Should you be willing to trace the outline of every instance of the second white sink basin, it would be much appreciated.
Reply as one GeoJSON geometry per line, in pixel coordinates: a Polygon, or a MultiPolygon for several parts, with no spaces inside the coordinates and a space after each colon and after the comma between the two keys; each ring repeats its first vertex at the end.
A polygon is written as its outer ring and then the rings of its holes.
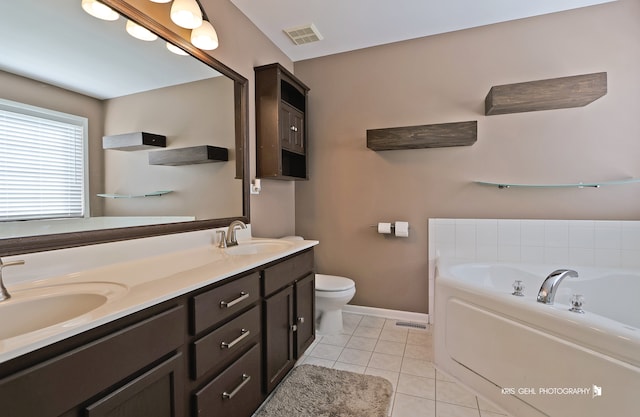
{"type": "Polygon", "coordinates": [[[2,320],[0,327],[0,341],[57,325],[64,326],[70,326],[72,321],[98,308],[111,299],[117,298],[127,292],[126,287],[117,284],[99,282],[101,283],[85,283],[58,285],[34,288],[17,291],[7,300],[0,302],[0,316],[2,320]]]}
{"type": "Polygon", "coordinates": [[[272,253],[288,249],[293,246],[292,242],[284,240],[272,239],[252,239],[252,240],[241,242],[236,246],[232,246],[224,249],[225,253],[232,255],[252,255],[257,254],[272,253]]]}

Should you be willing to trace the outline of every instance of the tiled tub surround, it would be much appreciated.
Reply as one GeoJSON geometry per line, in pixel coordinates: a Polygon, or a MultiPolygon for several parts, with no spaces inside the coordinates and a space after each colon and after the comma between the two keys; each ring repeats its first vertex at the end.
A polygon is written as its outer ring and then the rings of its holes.
{"type": "Polygon", "coordinates": [[[505,263],[528,263],[581,266],[624,268],[640,269],[640,221],[561,220],[476,219],[439,219],[429,219],[429,315],[432,323],[434,319],[434,281],[435,261],[438,256],[451,260],[496,262],[505,263]]]}
{"type": "Polygon", "coordinates": [[[44,290],[51,285],[107,282],[121,287],[125,290],[111,301],[71,321],[7,339],[0,340],[0,363],[123,317],[168,300],[314,246],[319,242],[309,240],[292,242],[286,249],[269,253],[235,256],[226,254],[215,245],[215,229],[194,232],[117,242],[7,257],[3,261],[25,259],[25,265],[8,268],[2,272],[9,292],[38,287],[44,290]]]}

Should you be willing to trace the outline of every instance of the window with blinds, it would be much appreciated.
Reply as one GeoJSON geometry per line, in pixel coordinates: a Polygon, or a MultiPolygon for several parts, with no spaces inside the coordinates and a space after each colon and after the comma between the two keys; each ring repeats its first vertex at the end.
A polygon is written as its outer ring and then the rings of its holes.
{"type": "Polygon", "coordinates": [[[86,118],[62,113],[0,99],[0,221],[8,221],[84,217],[88,210],[85,201],[87,122],[86,118]]]}

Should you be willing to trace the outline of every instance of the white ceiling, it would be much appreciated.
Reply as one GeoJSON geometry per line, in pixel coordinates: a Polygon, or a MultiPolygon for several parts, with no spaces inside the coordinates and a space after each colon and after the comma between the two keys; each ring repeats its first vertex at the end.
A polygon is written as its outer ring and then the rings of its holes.
{"type": "Polygon", "coordinates": [[[292,60],[296,61],[360,49],[410,39],[551,13],[609,2],[614,0],[231,0],[248,18],[292,60]],[[306,25],[313,23],[324,38],[318,42],[296,46],[283,31],[288,28],[306,25]]]}

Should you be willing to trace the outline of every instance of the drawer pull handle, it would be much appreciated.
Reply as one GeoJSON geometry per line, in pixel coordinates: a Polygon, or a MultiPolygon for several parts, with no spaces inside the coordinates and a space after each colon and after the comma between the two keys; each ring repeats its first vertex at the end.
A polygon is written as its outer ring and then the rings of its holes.
{"type": "Polygon", "coordinates": [[[238,343],[250,335],[250,331],[246,329],[241,329],[241,335],[229,343],[225,342],[221,342],[221,344],[220,348],[223,349],[230,349],[232,348],[238,343]]]}
{"type": "Polygon", "coordinates": [[[230,308],[244,300],[248,298],[249,298],[249,293],[243,292],[241,292],[239,297],[229,302],[223,301],[220,302],[220,308],[230,308]]]}
{"type": "Polygon", "coordinates": [[[247,383],[251,380],[251,376],[250,376],[246,374],[242,374],[242,381],[231,393],[223,392],[222,395],[223,400],[230,399],[232,399],[247,383]]]}

